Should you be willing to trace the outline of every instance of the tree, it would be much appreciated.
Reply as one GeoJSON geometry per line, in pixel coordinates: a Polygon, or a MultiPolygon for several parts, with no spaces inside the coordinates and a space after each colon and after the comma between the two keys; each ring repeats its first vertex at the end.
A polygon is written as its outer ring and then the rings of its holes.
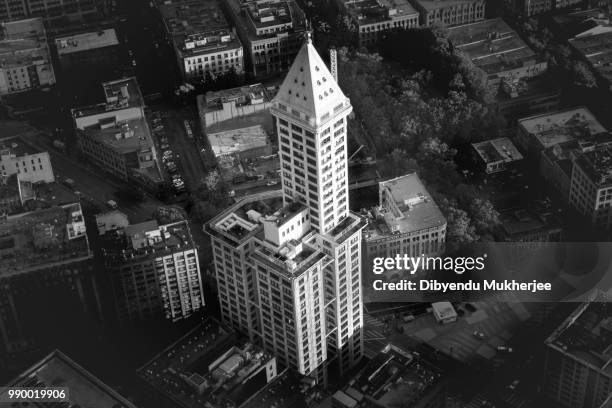
{"type": "Polygon", "coordinates": [[[474,221],[474,225],[477,232],[482,235],[493,232],[494,228],[500,224],[499,214],[492,204],[488,199],[474,198],[469,205],[469,214],[474,221]]]}
{"type": "Polygon", "coordinates": [[[589,67],[585,62],[581,61],[575,61],[572,65],[572,69],[574,76],[574,83],[579,86],[582,86],[588,88],[595,88],[597,85],[597,81],[594,75],[589,67]]]}
{"type": "Polygon", "coordinates": [[[478,237],[476,234],[475,229],[467,212],[456,207],[456,203],[447,199],[442,199],[440,203],[440,207],[446,218],[447,224],[447,246],[453,251],[464,245],[474,242],[478,237]]]}

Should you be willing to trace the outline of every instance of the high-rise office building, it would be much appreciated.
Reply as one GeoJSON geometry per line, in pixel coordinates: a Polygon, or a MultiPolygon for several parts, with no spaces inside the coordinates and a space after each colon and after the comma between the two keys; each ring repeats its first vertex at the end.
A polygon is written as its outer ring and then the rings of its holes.
{"type": "Polygon", "coordinates": [[[275,354],[280,363],[322,380],[329,365],[341,373],[359,361],[363,353],[361,273],[361,235],[365,221],[348,210],[348,200],[346,140],[347,117],[353,108],[308,38],[298,53],[273,103],[271,112],[275,118],[279,139],[283,191],[247,197],[213,219],[206,228],[212,239],[216,274],[223,321],[261,343],[265,349],[275,354]]]}

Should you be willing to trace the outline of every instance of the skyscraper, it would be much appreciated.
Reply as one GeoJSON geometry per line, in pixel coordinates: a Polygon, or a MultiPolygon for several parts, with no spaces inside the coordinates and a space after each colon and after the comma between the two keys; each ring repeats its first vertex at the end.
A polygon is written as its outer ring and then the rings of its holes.
{"type": "Polygon", "coordinates": [[[280,362],[322,380],[325,374],[322,368],[332,364],[341,372],[358,362],[363,353],[361,274],[361,234],[365,221],[349,211],[348,200],[346,122],[352,108],[349,100],[344,94],[308,38],[298,53],[273,103],[271,112],[275,118],[279,140],[282,175],[282,192],[247,197],[213,219],[206,228],[212,238],[216,272],[223,322],[247,334],[277,356],[280,362]]]}

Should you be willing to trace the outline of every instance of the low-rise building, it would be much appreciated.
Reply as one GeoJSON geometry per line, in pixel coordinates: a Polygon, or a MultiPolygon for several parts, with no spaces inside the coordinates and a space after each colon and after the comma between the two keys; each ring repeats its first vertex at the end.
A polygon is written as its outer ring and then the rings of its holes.
{"type": "Polygon", "coordinates": [[[0,148],[0,165],[1,175],[6,176],[17,174],[20,181],[34,183],[42,182],[47,183],[55,182],[55,179],[50,158],[48,152],[43,152],[18,156],[9,148],[0,148]]]}
{"type": "Polygon", "coordinates": [[[500,85],[492,105],[498,112],[510,120],[518,118],[556,110],[559,108],[561,97],[561,89],[552,79],[545,75],[527,79],[523,79],[508,77],[502,78],[500,85]]]}
{"type": "Polygon", "coordinates": [[[232,19],[244,48],[245,56],[245,61],[249,73],[256,77],[267,76],[280,72],[286,71],[292,63],[304,40],[306,29],[306,17],[295,0],[271,0],[263,2],[252,0],[224,0],[225,5],[232,19]]]}
{"type": "Polygon", "coordinates": [[[120,43],[116,32],[114,28],[108,28],[95,31],[85,32],[80,32],[55,38],[54,42],[59,62],[63,70],[77,69],[80,67],[88,67],[93,68],[98,64],[109,65],[119,59],[120,49],[120,43]]]}
{"type": "Polygon", "coordinates": [[[411,0],[412,4],[419,13],[421,25],[430,26],[439,23],[449,26],[468,24],[485,19],[485,0],[411,0]]]}
{"type": "Polygon", "coordinates": [[[568,202],[574,161],[579,153],[590,151],[600,146],[608,145],[612,144],[612,135],[606,132],[589,136],[584,138],[571,140],[561,143],[555,145],[543,150],[540,159],[540,173],[543,178],[558,191],[565,202],[568,202]]]}
{"type": "Polygon", "coordinates": [[[410,256],[419,256],[423,254],[433,256],[443,253],[445,248],[446,228],[446,220],[438,207],[415,172],[407,175],[379,183],[379,206],[374,208],[366,228],[363,234],[363,243],[367,260],[377,256],[392,257],[398,254],[406,254],[410,256]]]}
{"type": "Polygon", "coordinates": [[[449,28],[448,33],[449,41],[471,59],[475,66],[479,67],[487,74],[490,85],[498,85],[503,78],[518,79],[535,77],[547,71],[547,61],[536,54],[502,18],[495,18],[460,26],[449,28]]]}
{"type": "Polygon", "coordinates": [[[597,227],[606,229],[612,227],[612,145],[604,145],[589,151],[577,153],[572,171],[569,196],[569,204],[580,213],[590,220],[591,224],[597,227]]]}
{"type": "Polygon", "coordinates": [[[444,382],[440,370],[420,359],[418,353],[414,353],[389,343],[379,353],[374,355],[364,368],[350,381],[351,385],[340,390],[332,395],[332,407],[339,408],[374,407],[389,408],[400,406],[407,406],[417,408],[441,408],[445,406],[446,394],[444,382]]]}
{"type": "Polygon", "coordinates": [[[523,156],[514,145],[510,139],[506,137],[501,137],[503,138],[494,139],[477,143],[473,143],[472,146],[475,152],[476,161],[478,166],[482,167],[487,174],[505,171],[511,163],[515,163],[522,160],[523,156]]]}
{"type": "Polygon", "coordinates": [[[360,45],[366,46],[375,43],[383,32],[395,29],[404,29],[415,28],[419,26],[419,12],[406,0],[347,0],[339,2],[357,26],[360,45]]]}
{"type": "Polygon", "coordinates": [[[18,388],[29,387],[43,387],[51,389],[61,388],[65,389],[65,397],[59,399],[65,402],[55,402],[61,405],[78,406],[94,408],[122,407],[127,408],[137,408],[129,400],[122,396],[109,386],[59,350],[55,350],[41,360],[37,362],[7,384],[8,387],[18,388]]]}
{"type": "Polygon", "coordinates": [[[612,32],[605,32],[600,34],[588,35],[578,37],[569,40],[570,45],[587,60],[601,79],[606,85],[608,89],[612,90],[612,48],[609,46],[612,41],[612,32]]]}
{"type": "Polygon", "coordinates": [[[612,393],[612,303],[610,298],[601,293],[594,301],[582,303],[551,335],[545,342],[546,350],[546,356],[543,392],[550,398],[562,405],[589,408],[602,408],[612,393]]]}
{"type": "Polygon", "coordinates": [[[227,73],[232,70],[239,75],[244,73],[243,47],[235,32],[231,30],[227,21],[217,0],[177,0],[163,1],[159,0],[158,7],[162,16],[169,39],[173,42],[180,70],[186,80],[205,79],[207,74],[214,78],[218,75],[227,73]]]}
{"type": "Polygon", "coordinates": [[[242,408],[255,395],[266,388],[278,375],[276,358],[250,343],[240,343],[233,331],[213,319],[205,320],[138,370],[141,378],[184,408],[197,408],[202,406],[236,408],[242,408]]]}
{"type": "Polygon", "coordinates": [[[567,13],[559,14],[552,17],[554,24],[553,29],[560,35],[568,39],[600,34],[612,32],[612,25],[608,16],[601,9],[588,9],[567,13]]]}
{"type": "Polygon", "coordinates": [[[36,89],[47,89],[56,83],[44,26],[41,17],[12,22],[5,22],[0,24],[0,95],[11,94],[36,89]]]}
{"type": "Polygon", "coordinates": [[[153,220],[108,231],[105,227],[102,242],[105,263],[111,275],[118,317],[121,320],[140,319],[158,315],[162,311],[167,319],[175,321],[189,317],[204,306],[203,290],[197,248],[186,220],[161,226],[153,220]]]}
{"type": "Polygon", "coordinates": [[[203,95],[198,95],[197,99],[198,111],[203,124],[204,129],[215,124],[236,118],[267,110],[272,106],[272,102],[277,90],[277,86],[265,86],[261,84],[255,84],[219,91],[210,91],[203,95]]]}
{"type": "Polygon", "coordinates": [[[60,24],[68,20],[82,20],[92,17],[98,17],[108,12],[111,0],[0,0],[0,21],[11,21],[33,17],[39,17],[45,20],[46,23],[55,23],[60,24]]]}
{"type": "Polygon", "coordinates": [[[144,113],[144,102],[136,78],[132,77],[103,83],[102,85],[106,99],[102,104],[73,109],[72,112],[80,148],[85,155],[95,164],[107,172],[123,180],[133,180],[145,186],[153,188],[159,185],[162,181],[158,164],[156,151],[144,113]]]}
{"type": "Polygon", "coordinates": [[[541,114],[519,119],[515,143],[525,151],[533,155],[539,160],[539,156],[541,151],[558,144],[577,139],[581,139],[607,131],[592,113],[585,107],[577,107],[554,112],[541,114]]]}
{"type": "Polygon", "coordinates": [[[499,219],[500,223],[494,234],[497,241],[514,242],[556,242],[561,240],[563,230],[561,222],[555,213],[551,209],[528,208],[513,208],[500,211],[499,219]]]}

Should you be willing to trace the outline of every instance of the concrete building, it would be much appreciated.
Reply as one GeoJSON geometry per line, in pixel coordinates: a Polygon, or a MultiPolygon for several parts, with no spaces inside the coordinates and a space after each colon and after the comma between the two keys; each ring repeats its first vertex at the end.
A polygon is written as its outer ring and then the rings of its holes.
{"type": "Polygon", "coordinates": [[[612,144],[612,135],[608,133],[600,133],[579,139],[575,139],[554,145],[542,151],[540,159],[540,173],[543,178],[558,191],[565,202],[569,202],[569,197],[573,166],[576,158],[578,154],[593,150],[598,147],[612,144]]]}
{"type": "Polygon", "coordinates": [[[612,32],[605,32],[600,34],[586,35],[575,38],[569,40],[570,45],[590,63],[596,73],[605,84],[608,89],[612,91],[612,50],[609,45],[612,41],[612,32]]]}
{"type": "Polygon", "coordinates": [[[528,79],[523,79],[508,77],[502,78],[499,88],[492,106],[501,114],[510,120],[556,110],[559,108],[561,97],[561,88],[552,79],[545,75],[542,75],[537,77],[528,79]]]}
{"type": "Polygon", "coordinates": [[[588,219],[594,226],[602,228],[611,228],[612,222],[612,145],[605,145],[582,153],[577,153],[572,171],[569,195],[569,204],[588,219]]]}
{"type": "Polygon", "coordinates": [[[390,408],[400,406],[407,406],[415,408],[440,408],[445,407],[446,393],[440,370],[420,359],[417,353],[413,353],[392,344],[387,344],[379,353],[375,354],[367,364],[355,377],[350,383],[351,385],[340,390],[333,394],[331,406],[335,408],[347,408],[370,407],[390,408]]]}
{"type": "Polygon", "coordinates": [[[38,18],[33,18],[19,21],[0,23],[0,95],[16,93],[36,89],[47,89],[56,83],[45,31],[42,19],[38,18]]]}
{"type": "Polygon", "coordinates": [[[612,393],[612,304],[609,298],[602,294],[592,302],[586,302],[580,305],[551,335],[545,342],[546,347],[545,382],[543,389],[544,393],[562,406],[586,408],[601,408],[612,393]]]}
{"type": "Polygon", "coordinates": [[[547,71],[547,62],[535,53],[502,18],[495,18],[456,27],[451,27],[448,31],[448,37],[450,42],[464,53],[473,63],[487,73],[490,85],[498,85],[503,78],[518,79],[523,79],[535,77],[547,71]]]}
{"type": "Polygon", "coordinates": [[[54,175],[49,154],[48,152],[44,152],[19,156],[15,155],[10,148],[0,149],[0,171],[2,176],[9,176],[17,173],[19,181],[34,183],[50,183],[55,181],[54,175]]]}
{"type": "Polygon", "coordinates": [[[133,77],[102,83],[106,101],[101,104],[73,109],[72,114],[81,150],[95,164],[110,174],[124,180],[134,180],[145,186],[155,187],[162,182],[158,164],[156,151],[144,113],[144,102],[136,78],[133,77]]]}
{"type": "Polygon", "coordinates": [[[224,0],[224,4],[230,15],[244,48],[246,70],[255,77],[268,76],[288,69],[300,48],[306,32],[306,17],[295,0],[274,0],[263,2],[252,0],[224,0]]]}
{"type": "Polygon", "coordinates": [[[204,128],[233,119],[268,110],[272,105],[272,99],[276,94],[277,88],[274,86],[265,86],[261,84],[254,84],[235,88],[218,91],[210,91],[203,95],[198,95],[197,99],[198,109],[204,128]]]}
{"type": "Polygon", "coordinates": [[[568,39],[586,36],[601,34],[608,32],[612,32],[612,25],[609,18],[601,9],[593,8],[593,9],[574,11],[576,12],[558,14],[552,17],[554,24],[553,28],[559,35],[568,39]]]}
{"type": "Polygon", "coordinates": [[[379,206],[373,209],[373,214],[363,234],[366,259],[379,256],[392,257],[398,254],[407,254],[411,256],[419,256],[423,254],[434,256],[444,253],[446,233],[446,220],[434,201],[427,191],[416,173],[410,174],[379,183],[379,206]]]}
{"type": "Polygon", "coordinates": [[[419,26],[419,12],[410,4],[408,0],[386,0],[382,1],[368,0],[347,0],[340,2],[340,5],[351,18],[357,26],[359,37],[359,44],[365,46],[375,43],[383,32],[395,29],[404,29],[415,28],[419,26]]]}
{"type": "Polygon", "coordinates": [[[79,67],[94,66],[97,64],[110,65],[117,62],[119,58],[120,48],[120,43],[114,28],[107,28],[92,32],[83,32],[54,38],[55,47],[62,70],[78,69],[79,67]]]}
{"type": "Polygon", "coordinates": [[[128,408],[137,408],[131,402],[59,350],[55,350],[48,355],[34,364],[6,385],[13,388],[33,387],[45,387],[49,389],[59,387],[67,389],[65,402],[55,402],[59,404],[67,404],[71,406],[85,406],[93,408],[121,407],[128,408]]]}
{"type": "Polygon", "coordinates": [[[74,203],[5,216],[0,221],[0,352],[6,355],[16,355],[37,348],[32,336],[51,321],[55,321],[67,303],[72,310],[91,311],[95,317],[100,313],[100,305],[96,303],[97,291],[92,273],[93,253],[90,249],[83,214],[79,203],[74,203]],[[48,303],[45,308],[32,313],[32,298],[44,298],[58,295],[57,301],[48,303]]]}
{"type": "Polygon", "coordinates": [[[187,222],[183,221],[159,226],[156,221],[148,221],[139,224],[131,225],[111,231],[106,231],[102,238],[102,246],[106,265],[111,274],[118,316],[120,320],[140,319],[158,315],[161,309],[168,320],[177,321],[188,317],[204,307],[203,291],[197,249],[187,222]]]}
{"type": "Polygon", "coordinates": [[[184,408],[213,407],[242,408],[256,395],[276,379],[279,374],[275,357],[265,352],[260,348],[250,343],[239,342],[234,332],[213,319],[205,319],[196,327],[151,360],[137,371],[144,380],[184,408]]]}
{"type": "Polygon", "coordinates": [[[577,139],[585,138],[607,131],[592,113],[586,107],[577,107],[554,112],[541,114],[519,119],[515,143],[525,151],[539,159],[541,151],[558,144],[577,139]]]}
{"type": "Polygon", "coordinates": [[[501,210],[499,218],[500,224],[494,234],[497,241],[506,242],[557,242],[561,240],[563,230],[561,221],[551,209],[530,208],[516,208],[501,210]]]}
{"type": "Polygon", "coordinates": [[[508,137],[494,139],[472,144],[475,154],[475,160],[478,166],[482,168],[486,174],[491,174],[504,171],[511,165],[523,159],[522,155],[508,137]]]}
{"type": "Polygon", "coordinates": [[[109,0],[0,0],[0,21],[11,21],[33,17],[40,17],[49,22],[54,22],[58,20],[72,20],[79,19],[93,15],[106,14],[108,7],[109,0]]]}
{"type": "Polygon", "coordinates": [[[479,21],[485,19],[485,0],[411,0],[412,5],[420,13],[420,24],[427,27],[440,23],[446,26],[463,25],[479,21]]]}
{"type": "Polygon", "coordinates": [[[234,70],[237,75],[244,74],[243,47],[236,35],[230,28],[219,4],[216,0],[171,0],[169,1],[158,1],[158,6],[164,22],[168,38],[173,42],[180,70],[186,80],[205,79],[207,73],[212,77],[234,70]]]}
{"type": "Polygon", "coordinates": [[[271,112],[275,116],[279,138],[283,186],[282,197],[276,192],[245,198],[213,219],[205,228],[211,236],[223,321],[261,343],[265,349],[275,354],[280,363],[325,382],[326,366],[342,372],[359,362],[363,352],[363,328],[361,282],[361,233],[365,221],[348,211],[348,199],[346,145],[346,118],[353,109],[309,39],[299,52],[275,99],[271,112]]]}

